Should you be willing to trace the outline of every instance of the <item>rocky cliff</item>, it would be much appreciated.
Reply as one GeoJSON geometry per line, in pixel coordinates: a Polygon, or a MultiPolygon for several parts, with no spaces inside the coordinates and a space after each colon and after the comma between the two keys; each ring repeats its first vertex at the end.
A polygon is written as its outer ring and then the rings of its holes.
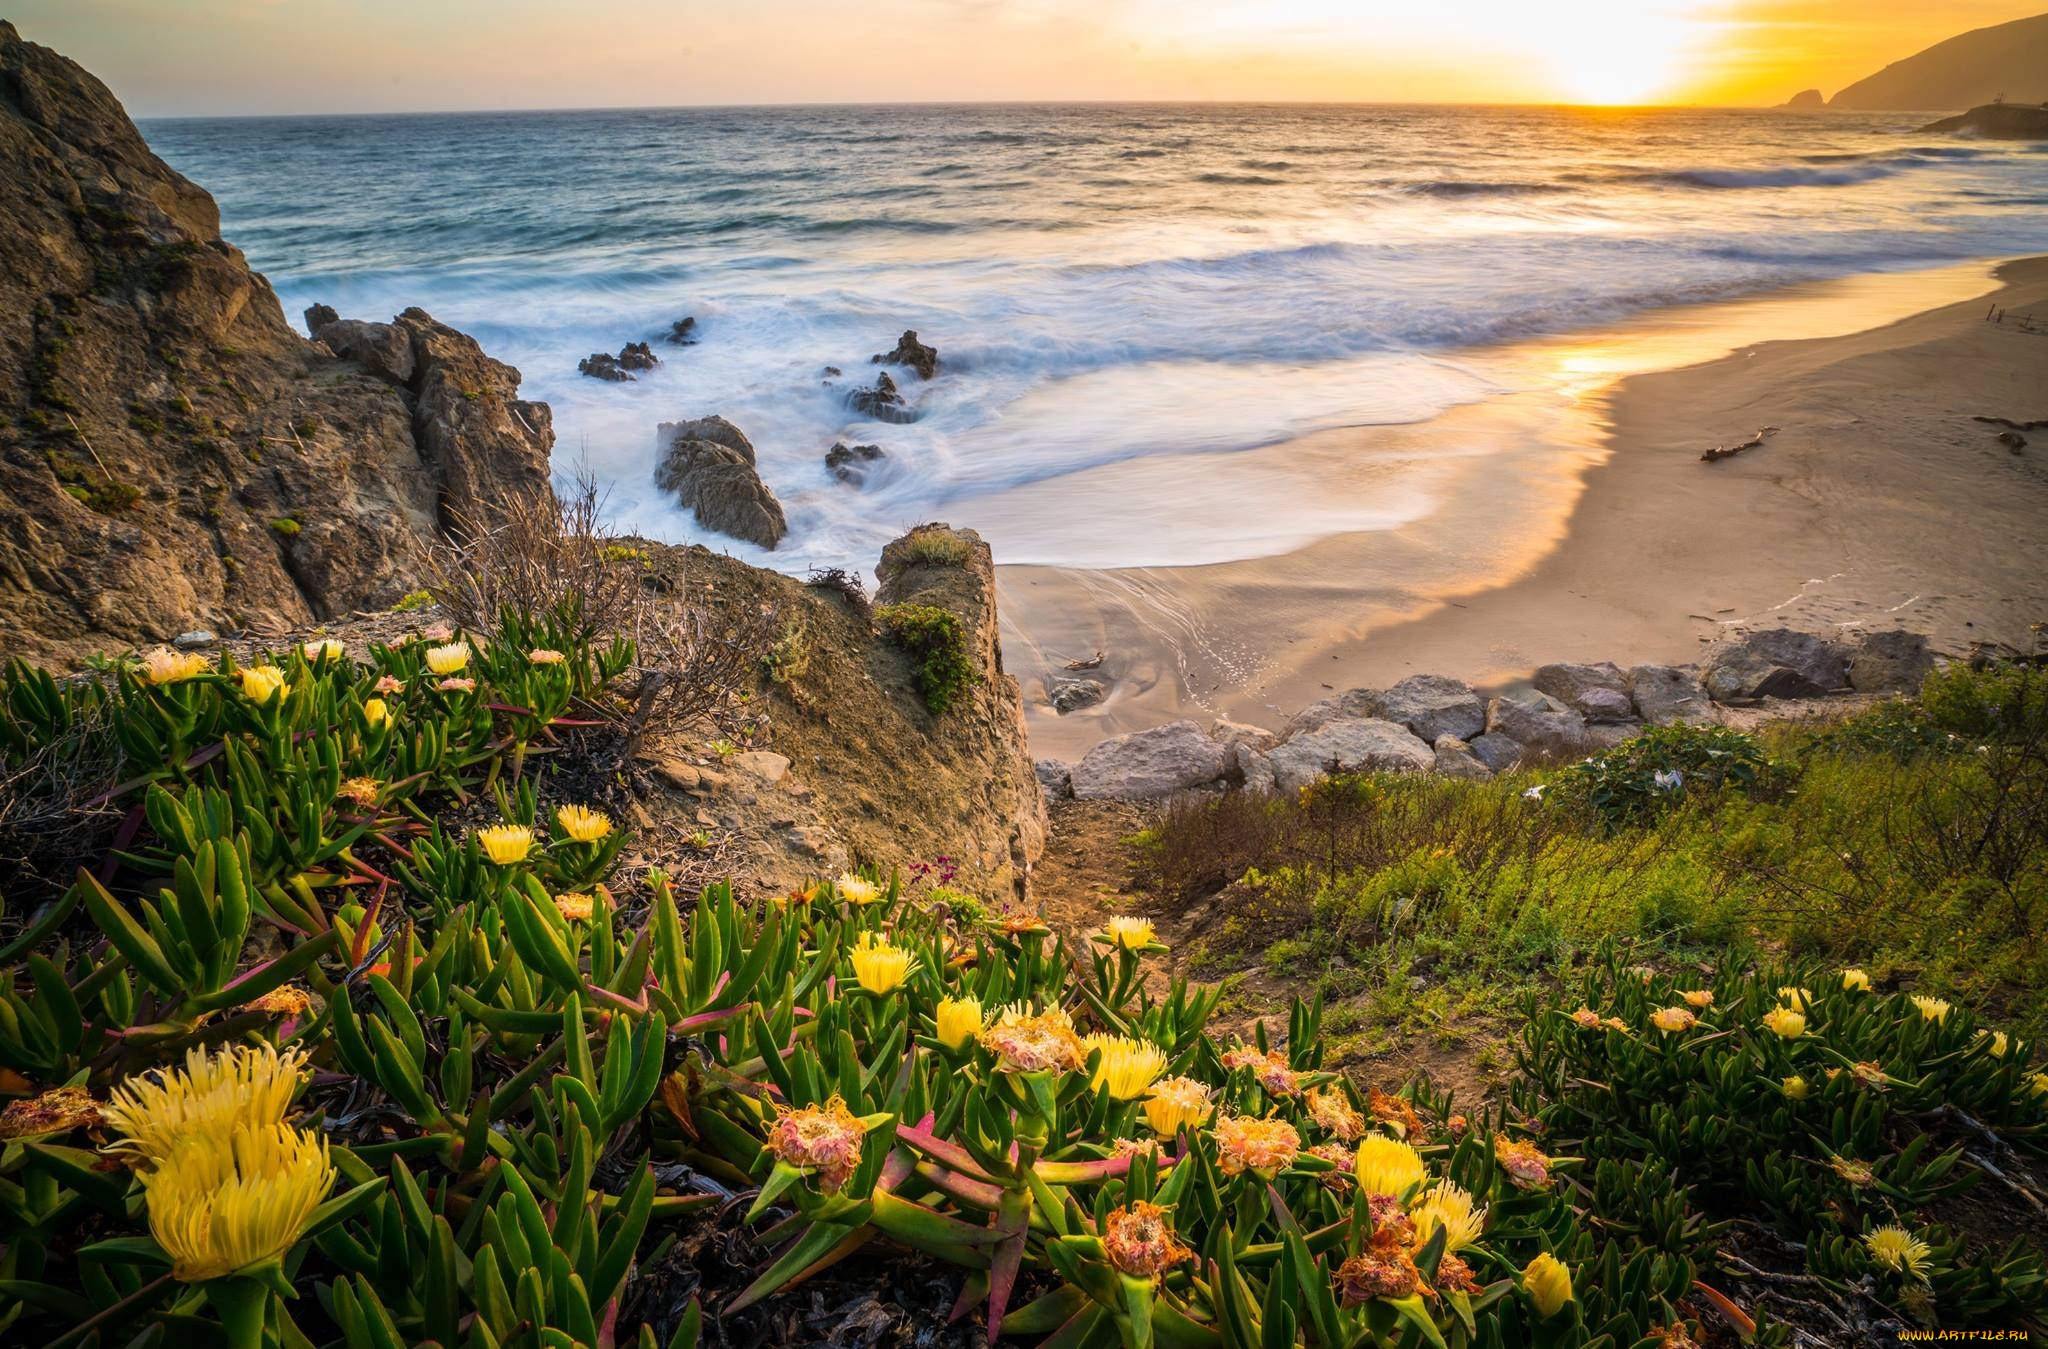
{"type": "Polygon", "coordinates": [[[1964,33],[1937,44],[1842,89],[1829,102],[1830,107],[1865,110],[1962,110],[2001,99],[2018,103],[2048,101],[2048,13],[1964,33]]]}
{"type": "Polygon", "coordinates": [[[0,632],[9,651],[61,661],[159,639],[193,627],[290,626],[389,600],[405,589],[409,559],[450,524],[510,492],[545,490],[552,435],[547,406],[517,400],[518,372],[485,356],[472,340],[414,309],[341,350],[300,337],[288,324],[269,285],[221,235],[214,200],[152,154],[114,96],[93,76],[0,21],[0,632]]]}

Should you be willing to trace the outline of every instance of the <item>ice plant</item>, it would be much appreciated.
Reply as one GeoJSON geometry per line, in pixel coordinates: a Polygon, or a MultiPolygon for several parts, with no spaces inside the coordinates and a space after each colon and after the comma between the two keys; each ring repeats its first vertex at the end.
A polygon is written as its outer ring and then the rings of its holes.
{"type": "Polygon", "coordinates": [[[1549,1186],[1551,1159],[1533,1144],[1522,1140],[1508,1140],[1496,1137],[1494,1141],[1495,1158],[1514,1184],[1523,1189],[1541,1189],[1549,1186]]]}
{"type": "Polygon", "coordinates": [[[286,679],[284,672],[276,666],[267,664],[243,668],[238,673],[241,690],[244,696],[252,702],[265,703],[285,687],[286,679]]]}
{"type": "Polygon", "coordinates": [[[468,643],[459,641],[443,645],[431,647],[425,652],[425,660],[428,668],[433,674],[444,677],[454,675],[464,669],[468,663],[471,652],[468,643]]]}
{"type": "Polygon", "coordinates": [[[1305,1099],[1311,1120],[1340,1142],[1348,1144],[1355,1142],[1367,1129],[1367,1121],[1340,1089],[1332,1088],[1310,1089],[1305,1099]]]}
{"type": "Polygon", "coordinates": [[[501,866],[509,866],[522,862],[529,856],[535,840],[532,829],[522,825],[508,823],[477,830],[475,836],[490,861],[501,866]]]}
{"type": "Polygon", "coordinates": [[[1558,1314],[1574,1297],[1570,1270],[1546,1251],[1534,1257],[1523,1270],[1522,1284],[1540,1316],[1546,1319],[1558,1314]]]}
{"type": "Polygon", "coordinates": [[[1681,991],[1681,996],[1690,1007],[1699,1010],[1709,1009],[1713,1006],[1715,999],[1714,991],[1707,989],[1681,991]]]}
{"type": "Polygon", "coordinates": [[[1155,1282],[1167,1269],[1193,1258],[1194,1253],[1178,1241],[1168,1220],[1169,1210],[1157,1204],[1134,1200],[1128,1208],[1112,1209],[1103,1219],[1101,1237],[1106,1258],[1118,1271],[1133,1278],[1155,1282]]]}
{"type": "Polygon", "coordinates": [[[1777,990],[1779,998],[1787,1005],[1799,1011],[1804,1011],[1811,1005],[1812,997],[1810,991],[1803,987],[1793,986],[1784,986],[1777,990]]]}
{"type": "Polygon", "coordinates": [[[1765,1027],[1781,1038],[1796,1039],[1805,1033],[1807,1021],[1805,1014],[1789,1006],[1781,1006],[1773,1009],[1761,1018],[1765,1027]]]}
{"type": "Polygon", "coordinates": [[[296,1243],[335,1178],[325,1140],[282,1123],[244,1123],[226,1137],[189,1135],[143,1179],[151,1234],[172,1259],[172,1275],[185,1283],[207,1281],[248,1270],[283,1257],[296,1243]]]}
{"type": "Polygon", "coordinates": [[[863,931],[850,954],[856,977],[861,988],[874,995],[885,995],[894,991],[902,985],[908,973],[911,961],[911,952],[879,938],[873,933],[863,931]]]}
{"type": "Polygon", "coordinates": [[[1370,1194],[1383,1194],[1405,1199],[1410,1191],[1428,1181],[1428,1170],[1419,1153],[1408,1143],[1375,1132],[1360,1140],[1353,1161],[1353,1173],[1361,1189],[1370,1194]]]}
{"type": "Polygon", "coordinates": [[[34,1097],[10,1102],[0,1113],[0,1141],[42,1137],[81,1128],[96,1128],[103,1122],[102,1108],[83,1086],[67,1086],[43,1092],[34,1097]]]}
{"type": "Polygon", "coordinates": [[[565,658],[564,654],[557,650],[546,648],[536,648],[528,651],[528,659],[530,663],[540,665],[558,665],[564,662],[565,658]]]}
{"type": "Polygon", "coordinates": [[[1910,1000],[1920,1012],[1923,1019],[1938,1024],[1944,1023],[1951,1010],[1951,1005],[1948,1001],[1924,995],[1913,995],[1910,1000]]]}
{"type": "Polygon", "coordinates": [[[335,639],[329,638],[305,642],[301,649],[308,662],[316,663],[325,658],[339,661],[345,657],[346,649],[343,643],[335,639]]]}
{"type": "Polygon", "coordinates": [[[2007,1055],[2009,1048],[2009,1038],[2006,1032],[2000,1031],[1980,1031],[1979,1035],[1980,1039],[1988,1040],[1988,1050],[1992,1057],[2002,1058],[2007,1055]]]}
{"type": "Polygon", "coordinates": [[[1377,1121],[1393,1129],[1396,1134],[1405,1139],[1419,1136],[1424,1128],[1421,1118],[1405,1098],[1385,1093],[1375,1086],[1368,1091],[1368,1110],[1377,1121]]]}
{"type": "Polygon", "coordinates": [[[149,684],[159,685],[183,681],[208,672],[210,662],[198,652],[181,653],[161,646],[146,652],[142,658],[142,674],[149,684]]]}
{"type": "Polygon", "coordinates": [[[1081,1042],[1074,1032],[1071,1019],[1063,1010],[1056,1008],[1034,1016],[1015,1006],[1006,1009],[995,1025],[981,1032],[980,1044],[997,1058],[998,1072],[1029,1073],[1079,1068],[1084,1058],[1081,1042]]]}
{"type": "Polygon", "coordinates": [[[366,724],[373,728],[389,725],[391,718],[386,703],[380,698],[370,698],[363,703],[362,710],[366,724]]]}
{"type": "Polygon", "coordinates": [[[1168,1065],[1166,1055],[1153,1043],[1124,1036],[1090,1035],[1083,1040],[1083,1054],[1100,1054],[1091,1085],[1097,1089],[1106,1087],[1113,1098],[1122,1101],[1132,1100],[1147,1090],[1168,1065]]]}
{"type": "Polygon", "coordinates": [[[1476,1207],[1471,1194],[1451,1181],[1443,1180],[1428,1189],[1410,1215],[1415,1226],[1417,1244],[1426,1243],[1440,1227],[1445,1233],[1445,1251],[1450,1252],[1462,1251],[1476,1244],[1483,1230],[1487,1210],[1483,1207],[1476,1207]]]}
{"type": "Polygon", "coordinates": [[[477,686],[474,679],[466,677],[450,677],[441,679],[436,686],[442,692],[473,692],[477,686]]]}
{"type": "Polygon", "coordinates": [[[1376,1299],[1399,1299],[1414,1296],[1421,1287],[1419,1274],[1406,1251],[1377,1247],[1349,1257],[1339,1265],[1333,1276],[1341,1305],[1354,1309],[1376,1299]]]}
{"type": "Polygon", "coordinates": [[[368,808],[374,807],[378,802],[381,786],[377,779],[365,775],[344,780],[337,790],[337,798],[349,801],[359,807],[368,808]]]}
{"type": "Polygon", "coordinates": [[[312,999],[305,990],[295,985],[286,984],[271,990],[241,1005],[241,1010],[250,1011],[289,1018],[303,1016],[312,1009],[312,999]]]}
{"type": "Polygon", "coordinates": [[[822,1106],[782,1109],[768,1131],[764,1148],[781,1162],[807,1175],[813,1175],[824,1193],[838,1193],[860,1161],[867,1124],[851,1114],[841,1097],[834,1096],[822,1106]]]}
{"type": "Polygon", "coordinates": [[[1582,1006],[1571,1014],[1572,1019],[1576,1024],[1585,1029],[1598,1029],[1603,1025],[1602,1020],[1598,1013],[1587,1007],[1582,1006]]]}
{"type": "Polygon", "coordinates": [[[579,843],[595,843],[611,833],[613,827],[608,815],[594,809],[578,805],[564,805],[556,810],[556,820],[568,838],[579,843]]]}
{"type": "Polygon", "coordinates": [[[1845,968],[1841,973],[1841,986],[1844,991],[1853,992],[1868,992],[1871,986],[1867,973],[1862,968],[1845,968]]]}
{"type": "Polygon", "coordinates": [[[1145,918],[1119,915],[1111,917],[1099,939],[1125,950],[1138,951],[1153,945],[1155,941],[1154,925],[1145,918]]]}
{"type": "Polygon", "coordinates": [[[1186,1077],[1171,1077],[1155,1082],[1143,1105],[1148,1126],[1161,1137],[1173,1137],[1183,1128],[1198,1128],[1208,1120],[1213,1112],[1212,1091],[1207,1085],[1186,1077]]]}
{"type": "Polygon", "coordinates": [[[1872,1090],[1883,1091],[1889,1086],[1889,1080],[1881,1064],[1873,1061],[1857,1061],[1851,1065],[1850,1072],[1853,1081],[1860,1087],[1872,1090]]]}
{"type": "Polygon", "coordinates": [[[1931,1263],[1931,1249],[1927,1243],[1916,1238],[1901,1225],[1885,1225],[1863,1235],[1863,1241],[1871,1257],[1885,1269],[1919,1280],[1925,1281],[1931,1263]]]}
{"type": "Polygon", "coordinates": [[[875,903],[881,895],[876,884],[856,874],[848,873],[840,876],[835,884],[835,889],[841,899],[854,907],[863,907],[875,903]]]}
{"type": "Polygon", "coordinates": [[[1690,1030],[1697,1022],[1697,1018],[1691,1010],[1683,1007],[1662,1008],[1651,1014],[1650,1019],[1654,1027],[1662,1033],[1668,1034],[1690,1030]]]}
{"type": "Polygon", "coordinates": [[[1788,1098],[1794,1100],[1803,1100],[1807,1098],[1810,1088],[1804,1077],[1796,1074],[1787,1076],[1782,1080],[1782,1092],[1788,1098]]]}
{"type": "Polygon", "coordinates": [[[570,893],[554,896],[554,902],[557,910],[566,921],[588,923],[593,915],[594,903],[592,896],[582,893],[570,893]]]}
{"type": "Polygon", "coordinates": [[[1218,1149],[1218,1166],[1225,1176],[1233,1176],[1249,1171],[1266,1178],[1292,1164],[1300,1149],[1300,1138],[1293,1125],[1284,1120],[1243,1116],[1224,1116],[1216,1122],[1214,1134],[1218,1149]]]}
{"type": "Polygon", "coordinates": [[[1867,1188],[1875,1183],[1875,1173],[1869,1164],[1862,1162],[1837,1156],[1830,1158],[1830,1166],[1839,1177],[1849,1184],[1858,1188],[1867,1188]]]}
{"type": "Polygon", "coordinates": [[[1285,1057],[1276,1051],[1262,1051],[1250,1046],[1240,1045],[1222,1054],[1222,1064],[1228,1070],[1250,1067],[1254,1078],[1264,1090],[1273,1095],[1296,1095],[1300,1092],[1297,1076],[1285,1057]]]}
{"type": "Polygon", "coordinates": [[[130,1077],[115,1089],[103,1110],[108,1123],[126,1136],[109,1149],[158,1164],[183,1140],[194,1137],[218,1143],[239,1126],[267,1126],[281,1122],[299,1083],[306,1056],[302,1049],[281,1053],[271,1045],[227,1047],[212,1055],[203,1046],[188,1050],[184,1069],[130,1077]]]}
{"type": "Polygon", "coordinates": [[[379,677],[373,687],[374,691],[381,695],[401,692],[404,687],[403,681],[394,676],[387,674],[379,677]]]}
{"type": "Polygon", "coordinates": [[[981,1033],[984,1023],[983,1009],[979,1000],[971,997],[959,998],[948,996],[941,999],[937,1006],[935,1016],[935,1038],[949,1050],[960,1051],[981,1033]]]}

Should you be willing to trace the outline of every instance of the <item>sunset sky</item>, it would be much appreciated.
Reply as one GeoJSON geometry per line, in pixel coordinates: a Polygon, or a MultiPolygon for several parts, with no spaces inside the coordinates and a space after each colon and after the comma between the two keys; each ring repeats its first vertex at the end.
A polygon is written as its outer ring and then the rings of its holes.
{"type": "Polygon", "coordinates": [[[27,39],[56,47],[106,79],[136,115],[958,100],[1252,100],[1770,104],[1810,86],[1833,91],[1949,35],[2039,12],[2044,0],[1557,0],[1435,0],[860,0],[754,0],[744,7],[698,0],[634,0],[603,7],[544,0],[17,0],[5,9],[27,39]]]}

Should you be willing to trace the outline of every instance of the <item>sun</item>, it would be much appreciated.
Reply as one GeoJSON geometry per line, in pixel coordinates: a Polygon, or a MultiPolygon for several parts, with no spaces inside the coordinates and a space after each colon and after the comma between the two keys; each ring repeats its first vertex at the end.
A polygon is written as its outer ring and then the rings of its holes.
{"type": "Polygon", "coordinates": [[[1707,27],[1699,18],[1697,0],[1578,0],[1546,7],[1482,0],[1474,12],[1483,12],[1482,29],[1496,49],[1519,54],[1530,62],[1529,81],[1563,102],[1605,105],[1641,104],[1666,97],[1678,86],[1686,60],[1698,52],[1707,27]]]}

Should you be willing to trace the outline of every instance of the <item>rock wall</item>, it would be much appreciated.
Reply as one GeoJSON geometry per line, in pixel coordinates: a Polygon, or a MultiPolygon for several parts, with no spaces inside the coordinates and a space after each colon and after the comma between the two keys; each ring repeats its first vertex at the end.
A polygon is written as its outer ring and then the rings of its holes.
{"type": "Polygon", "coordinates": [[[406,589],[412,556],[457,517],[479,515],[509,492],[547,489],[552,430],[546,405],[518,401],[519,372],[485,356],[474,341],[412,309],[389,324],[338,324],[335,345],[308,341],[289,326],[269,285],[221,235],[214,200],[152,154],[114,96],[90,74],[0,22],[0,631],[10,652],[59,662],[160,639],[197,627],[290,626],[388,602],[406,589]]]}

